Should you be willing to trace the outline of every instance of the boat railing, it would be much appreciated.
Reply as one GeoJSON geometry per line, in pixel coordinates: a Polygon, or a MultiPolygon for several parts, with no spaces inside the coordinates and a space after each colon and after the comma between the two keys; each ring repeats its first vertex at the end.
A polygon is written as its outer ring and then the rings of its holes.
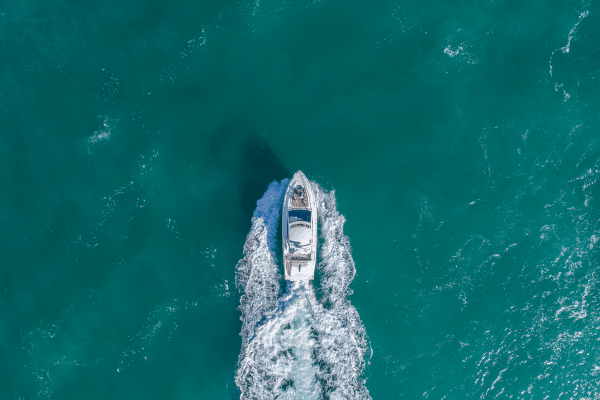
{"type": "Polygon", "coordinates": [[[311,259],[311,254],[304,255],[300,255],[299,254],[295,255],[292,255],[288,256],[288,259],[292,261],[310,261],[311,259]]]}

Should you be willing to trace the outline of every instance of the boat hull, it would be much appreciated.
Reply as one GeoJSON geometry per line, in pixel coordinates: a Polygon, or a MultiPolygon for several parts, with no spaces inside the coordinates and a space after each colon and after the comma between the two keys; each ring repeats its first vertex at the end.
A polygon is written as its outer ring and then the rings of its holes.
{"type": "Polygon", "coordinates": [[[302,172],[298,171],[293,177],[288,186],[284,198],[282,210],[282,230],[283,262],[285,279],[291,281],[313,281],[316,264],[317,246],[317,214],[316,199],[311,184],[302,172]]]}

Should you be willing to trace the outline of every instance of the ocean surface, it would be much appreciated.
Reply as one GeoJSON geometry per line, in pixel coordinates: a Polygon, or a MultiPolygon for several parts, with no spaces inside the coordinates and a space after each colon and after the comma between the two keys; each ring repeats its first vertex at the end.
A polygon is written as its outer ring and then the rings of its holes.
{"type": "Polygon", "coordinates": [[[451,1],[259,0],[82,1],[0,0],[0,399],[161,399],[600,399],[600,3],[592,1],[490,0],[451,1]],[[309,177],[318,198],[320,244],[318,271],[312,285],[292,285],[281,279],[280,200],[289,178],[300,169],[309,177]]]}

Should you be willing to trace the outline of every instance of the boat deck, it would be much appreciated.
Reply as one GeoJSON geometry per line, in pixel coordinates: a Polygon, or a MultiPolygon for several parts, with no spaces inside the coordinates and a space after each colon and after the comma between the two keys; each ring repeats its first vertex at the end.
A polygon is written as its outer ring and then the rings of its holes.
{"type": "Polygon", "coordinates": [[[286,256],[284,262],[286,271],[288,276],[292,276],[293,272],[296,273],[306,273],[306,270],[309,266],[310,261],[311,262],[312,258],[311,254],[295,254],[286,256]],[[294,269],[292,272],[292,268],[294,269]]]}
{"type": "Polygon", "coordinates": [[[291,201],[293,209],[294,208],[302,208],[306,209],[309,205],[309,201],[308,196],[306,192],[302,187],[303,186],[298,185],[294,190],[291,201]]]}
{"type": "Polygon", "coordinates": [[[308,266],[309,261],[303,260],[295,260],[287,259],[285,263],[285,265],[286,271],[288,276],[292,276],[292,269],[294,269],[293,273],[294,272],[304,272],[308,266]]]}
{"type": "Polygon", "coordinates": [[[298,171],[290,181],[284,198],[282,214],[282,221],[283,267],[286,280],[296,282],[308,282],[314,279],[316,264],[317,238],[317,213],[316,198],[309,181],[302,172],[298,171]]]}

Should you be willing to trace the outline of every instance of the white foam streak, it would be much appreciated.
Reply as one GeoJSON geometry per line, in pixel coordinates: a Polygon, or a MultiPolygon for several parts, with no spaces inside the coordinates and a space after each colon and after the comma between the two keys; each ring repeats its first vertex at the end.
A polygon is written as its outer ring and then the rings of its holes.
{"type": "Polygon", "coordinates": [[[264,224],[264,218],[253,218],[253,226],[244,246],[244,258],[237,263],[236,270],[236,286],[243,294],[240,300],[241,319],[243,323],[241,332],[243,349],[251,338],[256,326],[276,304],[279,292],[279,283],[280,277],[277,266],[267,244],[267,230],[264,224]]]}
{"type": "Polygon", "coordinates": [[[560,47],[564,54],[565,53],[569,53],[570,49],[570,45],[572,40],[574,37],[577,28],[581,21],[589,15],[589,10],[588,12],[587,10],[579,14],[579,19],[575,24],[570,31],[568,35],[568,39],[567,43],[564,47],[560,47]]]}
{"type": "Polygon", "coordinates": [[[346,297],[351,293],[349,286],[356,273],[348,238],[343,233],[344,217],[337,212],[334,192],[326,193],[316,184],[312,183],[317,199],[322,245],[320,251],[322,261],[319,265],[323,297],[319,302],[311,284],[289,283],[284,294],[278,299],[280,275],[278,266],[269,248],[270,241],[279,221],[281,198],[288,182],[272,185],[257,205],[253,220],[253,225],[244,247],[244,258],[238,262],[236,284],[241,293],[240,308],[242,312],[242,347],[235,381],[241,391],[243,399],[371,399],[362,379],[365,364],[364,357],[369,344],[358,313],[346,297]]]}
{"type": "Polygon", "coordinates": [[[257,201],[257,206],[253,213],[253,217],[254,219],[262,217],[267,229],[267,238],[269,247],[274,258],[276,258],[276,247],[282,243],[278,240],[277,233],[280,217],[283,198],[289,182],[289,179],[285,179],[280,182],[271,182],[262,198],[257,201]]]}
{"type": "Polygon", "coordinates": [[[317,202],[319,221],[321,225],[321,236],[324,240],[320,250],[322,261],[318,267],[321,274],[321,286],[327,303],[333,305],[342,304],[347,301],[347,296],[352,294],[349,286],[354,278],[356,271],[351,254],[351,248],[348,237],[344,235],[343,230],[345,219],[337,210],[334,191],[326,193],[317,185],[313,183],[313,189],[317,194],[317,202]]]}
{"type": "Polygon", "coordinates": [[[334,191],[325,193],[317,184],[313,183],[313,189],[317,195],[317,205],[323,243],[320,250],[322,260],[318,267],[321,278],[322,302],[330,310],[326,310],[320,303],[321,312],[316,314],[320,319],[322,345],[317,355],[320,360],[331,367],[326,380],[328,388],[333,390],[330,398],[350,399],[370,398],[361,378],[364,368],[364,358],[368,345],[365,330],[358,313],[347,298],[353,293],[349,287],[356,274],[355,264],[351,255],[351,247],[348,237],[342,233],[346,218],[337,211],[334,191]],[[338,363],[339,359],[343,359],[344,363],[338,363]]]}

